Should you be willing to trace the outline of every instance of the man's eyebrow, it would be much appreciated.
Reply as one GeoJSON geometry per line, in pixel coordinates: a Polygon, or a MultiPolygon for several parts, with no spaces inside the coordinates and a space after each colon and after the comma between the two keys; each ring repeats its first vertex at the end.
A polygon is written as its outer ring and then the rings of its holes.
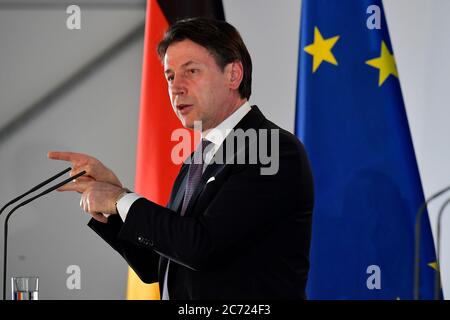
{"type": "MultiPolygon", "coordinates": [[[[183,68],[187,67],[192,64],[196,64],[198,63],[192,60],[189,60],[189,61],[181,65],[181,68],[183,68]]],[[[167,74],[173,72],[173,70],[169,68],[170,69],[165,70],[164,73],[167,74]]]]}
{"type": "Polygon", "coordinates": [[[192,64],[196,64],[196,62],[191,60],[187,62],[182,65],[181,67],[186,67],[192,64]]]}

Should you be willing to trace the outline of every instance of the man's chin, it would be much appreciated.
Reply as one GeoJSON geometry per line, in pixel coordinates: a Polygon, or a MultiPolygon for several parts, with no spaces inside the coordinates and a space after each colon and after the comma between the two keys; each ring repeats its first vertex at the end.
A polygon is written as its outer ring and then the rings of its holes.
{"type": "Polygon", "coordinates": [[[185,119],[181,118],[183,119],[180,119],[183,126],[183,127],[196,131],[200,131],[200,133],[203,129],[201,120],[197,120],[185,119]]]}
{"type": "Polygon", "coordinates": [[[190,124],[185,124],[184,122],[183,126],[184,128],[193,130],[194,128],[193,124],[189,123],[190,124]]]}

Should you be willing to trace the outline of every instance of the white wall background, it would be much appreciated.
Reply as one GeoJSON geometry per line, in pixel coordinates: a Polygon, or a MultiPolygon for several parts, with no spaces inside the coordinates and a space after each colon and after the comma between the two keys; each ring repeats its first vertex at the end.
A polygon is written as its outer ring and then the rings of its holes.
{"type": "MultiPolygon", "coordinates": [[[[46,159],[46,151],[55,149],[84,152],[96,156],[116,171],[125,185],[133,186],[142,54],[142,38],[55,103],[53,107],[0,145],[0,204],[54,172],[65,167],[63,163],[56,164],[46,159]]],[[[38,274],[41,279],[41,299],[124,299],[127,267],[123,260],[85,226],[89,218],[78,206],[78,194],[51,194],[30,205],[11,219],[8,275],[38,274]],[[82,274],[81,290],[68,290],[66,286],[66,268],[70,265],[80,265],[82,274]]],[[[0,127],[73,71],[144,19],[145,12],[138,7],[107,9],[82,9],[82,30],[70,31],[65,28],[66,10],[52,9],[13,10],[0,7],[0,127]]],[[[450,62],[447,58],[450,54],[450,23],[445,15],[450,9],[450,0],[385,0],[384,4],[396,57],[405,101],[420,171],[426,196],[450,183],[450,151],[446,143],[450,130],[446,123],[450,113],[446,106],[450,101],[450,92],[447,88],[450,62]]],[[[300,9],[301,0],[223,0],[227,19],[239,29],[252,55],[254,66],[254,77],[252,103],[259,105],[267,117],[288,130],[293,130],[296,87],[300,9]]],[[[450,218],[444,218],[442,262],[444,290],[450,292],[450,256],[445,252],[450,243],[450,218]]],[[[438,201],[429,208],[434,230],[436,215],[442,201],[438,201]]]]}

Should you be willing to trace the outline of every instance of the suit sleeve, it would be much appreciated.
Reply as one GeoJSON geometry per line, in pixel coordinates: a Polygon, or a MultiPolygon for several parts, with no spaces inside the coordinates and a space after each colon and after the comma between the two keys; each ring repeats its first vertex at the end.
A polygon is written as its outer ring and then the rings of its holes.
{"type": "Polygon", "coordinates": [[[307,232],[310,227],[313,202],[311,170],[303,147],[298,141],[284,139],[280,146],[279,171],[274,175],[261,175],[261,165],[233,165],[230,173],[220,189],[202,214],[196,217],[187,216],[181,217],[171,210],[156,204],[143,198],[136,201],[130,209],[126,220],[119,233],[120,238],[137,244],[144,239],[145,246],[193,270],[207,270],[215,268],[225,261],[231,261],[235,255],[246,253],[240,250],[241,244],[259,240],[264,234],[289,215],[296,215],[295,219],[301,222],[307,232]]]}
{"type": "Polygon", "coordinates": [[[104,224],[93,219],[89,221],[88,226],[92,229],[125,259],[131,268],[133,269],[143,282],[148,283],[158,282],[158,271],[159,255],[153,251],[147,248],[119,238],[118,235],[123,225],[123,223],[119,215],[113,215],[108,218],[108,223],[104,224]]]}

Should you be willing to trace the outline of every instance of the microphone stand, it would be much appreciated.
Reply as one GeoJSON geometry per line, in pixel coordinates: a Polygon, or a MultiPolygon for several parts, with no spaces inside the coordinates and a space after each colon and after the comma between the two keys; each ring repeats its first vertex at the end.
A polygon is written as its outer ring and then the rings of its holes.
{"type": "Polygon", "coordinates": [[[428,204],[429,203],[443,194],[449,190],[450,190],[450,186],[447,187],[437,192],[431,196],[421,205],[416,214],[415,229],[415,246],[414,269],[414,290],[413,294],[414,296],[414,300],[419,300],[420,296],[420,253],[421,231],[422,216],[426,209],[428,204]]]}
{"type": "Polygon", "coordinates": [[[436,248],[437,268],[435,276],[435,300],[440,300],[441,296],[441,277],[440,272],[441,268],[440,257],[440,252],[441,232],[441,228],[442,218],[444,211],[446,207],[450,202],[450,198],[448,198],[441,207],[438,214],[437,231],[436,248]]]}
{"type": "Polygon", "coordinates": [[[9,206],[14,203],[18,201],[29,194],[37,190],[61,176],[70,171],[71,170],[70,166],[59,173],[46,180],[43,182],[32,188],[28,191],[12,200],[5,205],[0,209],[0,216],[4,210],[9,206]]]}
{"type": "Polygon", "coordinates": [[[30,198],[20,203],[9,212],[5,219],[4,226],[4,255],[3,278],[3,300],[6,300],[6,285],[7,263],[7,251],[8,229],[8,223],[11,216],[17,209],[29,203],[38,198],[55,190],[64,185],[85,174],[87,171],[82,171],[76,175],[65,180],[57,184],[30,198]]]}

